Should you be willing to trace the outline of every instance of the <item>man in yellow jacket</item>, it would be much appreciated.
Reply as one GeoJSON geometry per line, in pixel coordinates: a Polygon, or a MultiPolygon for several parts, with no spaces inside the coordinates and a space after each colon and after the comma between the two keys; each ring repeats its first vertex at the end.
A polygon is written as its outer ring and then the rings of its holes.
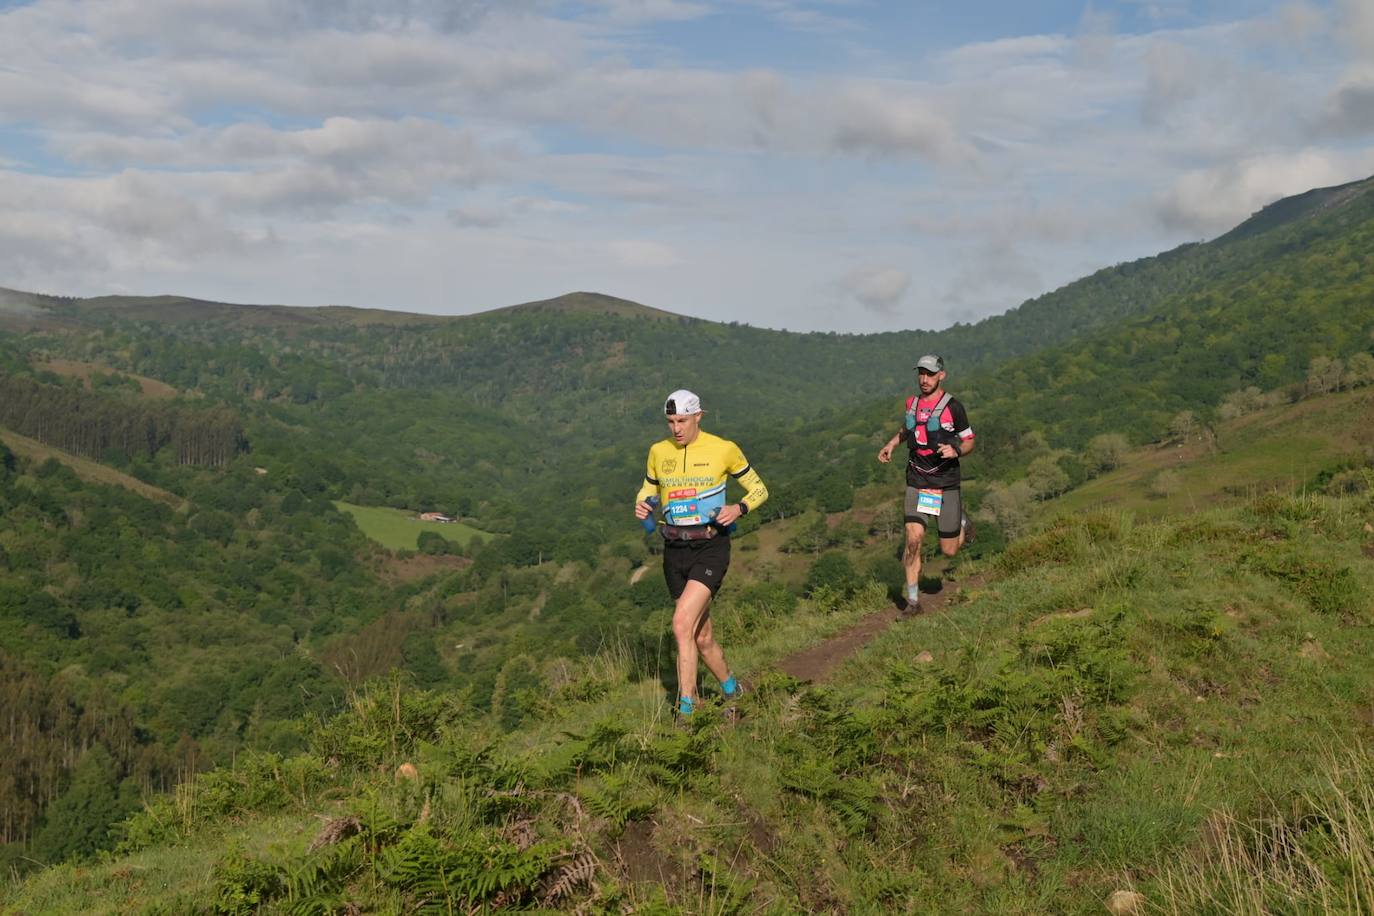
{"type": "Polygon", "coordinates": [[[723,581],[730,559],[730,530],[737,519],[762,505],[769,491],[736,444],[700,429],[702,412],[699,396],[682,388],[667,396],[664,407],[670,435],[650,447],[644,481],[637,495],[635,513],[641,521],[650,518],[657,509],[663,515],[657,531],[664,537],[663,568],[668,590],[675,603],[673,630],[678,650],[679,716],[691,716],[695,707],[698,658],[719,679],[727,702],[738,698],[741,689],[713,635],[708,605],[723,581]],[[738,503],[726,503],[727,482],[732,477],[747,491],[738,503]]]}

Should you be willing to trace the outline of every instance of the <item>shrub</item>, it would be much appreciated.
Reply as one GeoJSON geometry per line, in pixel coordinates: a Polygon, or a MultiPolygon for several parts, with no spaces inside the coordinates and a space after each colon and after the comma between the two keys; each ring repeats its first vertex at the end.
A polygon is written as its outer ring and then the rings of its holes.
{"type": "Polygon", "coordinates": [[[861,586],[863,582],[848,555],[838,551],[831,551],[820,556],[812,565],[804,587],[804,594],[810,597],[822,589],[829,589],[843,598],[851,597],[861,586]]]}
{"type": "Polygon", "coordinates": [[[454,554],[452,543],[435,531],[423,530],[418,534],[417,543],[418,549],[421,553],[432,556],[454,554]]]}
{"type": "Polygon", "coordinates": [[[741,605],[750,605],[767,614],[777,616],[788,614],[795,610],[799,598],[783,584],[773,581],[761,581],[752,583],[741,590],[735,598],[735,603],[741,605]]]}
{"type": "Polygon", "coordinates": [[[1182,488],[1183,481],[1180,473],[1172,469],[1166,469],[1157,473],[1147,487],[1147,493],[1151,498],[1162,499],[1179,492],[1182,488]]]}
{"type": "Polygon", "coordinates": [[[1290,545],[1287,550],[1264,549],[1250,552],[1244,559],[1245,564],[1256,571],[1290,585],[1316,612],[1325,614],[1344,613],[1368,613],[1369,599],[1353,570],[1330,560],[1312,555],[1290,545]]]}

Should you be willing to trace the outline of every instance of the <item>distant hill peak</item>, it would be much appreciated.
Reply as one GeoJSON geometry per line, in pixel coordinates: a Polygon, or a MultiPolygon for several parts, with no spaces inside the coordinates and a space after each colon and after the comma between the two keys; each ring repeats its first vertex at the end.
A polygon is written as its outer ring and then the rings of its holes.
{"type": "Polygon", "coordinates": [[[1336,186],[1314,189],[1277,200],[1263,207],[1249,218],[1217,239],[1217,241],[1234,241],[1265,233],[1286,224],[1309,218],[1347,205],[1374,190],[1374,176],[1336,186]]]}
{"type": "Polygon", "coordinates": [[[520,312],[551,312],[563,314],[610,314],[622,317],[676,319],[682,316],[619,297],[588,291],[571,292],[557,297],[496,308],[466,315],[442,315],[346,306],[296,306],[230,303],[173,295],[107,295],[91,297],[53,296],[0,287],[0,317],[79,320],[81,315],[114,314],[127,319],[175,323],[215,320],[242,324],[301,327],[334,324],[370,325],[375,324],[409,325],[441,323],[520,312]]]}
{"type": "Polygon", "coordinates": [[[486,311],[478,314],[489,315],[518,311],[549,311],[562,313],[603,314],[607,313],[630,317],[675,318],[683,317],[674,313],[644,305],[640,303],[606,294],[586,291],[576,291],[548,299],[533,301],[486,311]]]}

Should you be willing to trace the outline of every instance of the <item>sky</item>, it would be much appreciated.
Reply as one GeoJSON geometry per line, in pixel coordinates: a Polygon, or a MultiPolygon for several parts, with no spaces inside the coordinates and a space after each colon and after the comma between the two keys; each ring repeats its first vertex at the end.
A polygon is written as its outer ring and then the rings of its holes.
{"type": "Polygon", "coordinates": [[[1267,203],[1290,194],[1374,175],[1374,0],[1311,2],[1120,0],[1116,2],[867,0],[0,0],[0,286],[67,295],[172,293],[222,301],[372,307],[456,315],[588,289],[703,318],[777,328],[849,332],[945,327],[999,313],[1100,268],[1220,234],[1267,203]]]}

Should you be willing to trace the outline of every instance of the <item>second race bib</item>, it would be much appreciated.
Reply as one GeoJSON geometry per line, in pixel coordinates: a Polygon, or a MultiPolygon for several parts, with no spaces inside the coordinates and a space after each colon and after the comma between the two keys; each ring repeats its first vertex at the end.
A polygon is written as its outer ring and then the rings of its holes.
{"type": "Polygon", "coordinates": [[[917,512],[929,515],[936,516],[940,515],[943,498],[943,491],[939,489],[922,489],[918,491],[917,512]]]}

